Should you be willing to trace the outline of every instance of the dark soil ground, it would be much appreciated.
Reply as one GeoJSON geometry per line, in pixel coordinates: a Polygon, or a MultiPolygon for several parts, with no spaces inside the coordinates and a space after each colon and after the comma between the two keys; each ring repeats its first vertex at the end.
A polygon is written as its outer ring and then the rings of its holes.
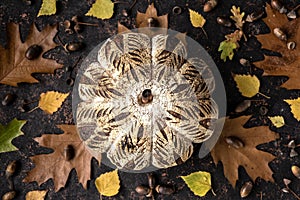
{"type": "MultiPolygon", "coordinates": [[[[26,5],[20,0],[0,0],[0,45],[6,45],[6,23],[11,22],[19,23],[21,30],[21,35],[24,41],[28,33],[30,25],[34,23],[41,29],[48,24],[57,24],[76,15],[81,16],[83,22],[98,23],[99,27],[86,26],[81,34],[67,35],[60,24],[58,35],[63,43],[74,41],[81,41],[85,42],[85,48],[81,51],[68,54],[60,46],[44,55],[55,60],[64,65],[63,69],[56,70],[55,74],[34,74],[35,78],[39,80],[39,84],[31,84],[23,83],[16,87],[0,85],[0,100],[8,93],[16,94],[17,98],[12,105],[6,106],[0,105],[0,124],[6,124],[14,118],[28,120],[22,130],[26,134],[15,139],[13,143],[20,151],[0,154],[0,192],[1,196],[9,190],[5,175],[5,169],[8,163],[17,159],[21,165],[13,179],[17,195],[16,199],[24,199],[27,191],[45,189],[49,190],[46,199],[99,199],[99,194],[94,185],[95,179],[102,173],[113,170],[103,165],[99,166],[96,160],[92,160],[92,169],[91,180],[86,191],[78,181],[76,171],[72,170],[66,185],[55,194],[52,179],[39,186],[36,182],[26,183],[21,182],[33,165],[29,157],[36,154],[50,151],[40,147],[32,138],[40,136],[45,133],[63,133],[55,126],[59,124],[73,124],[71,97],[70,95],[61,109],[52,115],[45,114],[42,110],[37,110],[31,113],[21,113],[18,108],[24,100],[33,101],[39,99],[40,93],[52,90],[63,92],[71,92],[73,88],[66,83],[69,77],[74,78],[80,62],[98,44],[102,41],[117,33],[117,21],[121,22],[128,27],[133,28],[137,11],[144,12],[148,6],[148,0],[138,0],[128,17],[122,16],[121,11],[129,4],[116,4],[113,17],[107,21],[84,16],[94,0],[57,0],[57,14],[49,16],[36,17],[42,1],[35,0],[31,6],[26,5]]],[[[300,157],[289,158],[289,150],[286,146],[291,139],[295,139],[296,143],[300,143],[299,133],[300,129],[292,127],[299,126],[286,106],[279,102],[284,98],[295,95],[299,97],[299,91],[288,91],[279,87],[280,84],[287,80],[287,77],[261,77],[262,71],[252,66],[245,69],[239,62],[239,58],[243,57],[253,61],[264,59],[263,53],[273,53],[261,49],[261,46],[254,35],[271,32],[261,19],[256,22],[246,24],[244,31],[249,38],[247,42],[243,42],[239,50],[232,61],[223,62],[220,58],[220,54],[217,50],[220,42],[224,39],[224,35],[232,32],[234,28],[224,28],[216,23],[216,17],[221,16],[229,16],[231,5],[239,6],[246,14],[263,9],[267,1],[259,0],[249,0],[241,1],[237,0],[225,1],[221,0],[214,11],[207,13],[202,13],[204,0],[192,0],[188,1],[172,0],[155,0],[154,3],[159,15],[169,14],[169,28],[180,32],[184,32],[203,46],[208,52],[218,67],[225,85],[227,96],[227,113],[231,116],[236,105],[244,99],[237,90],[231,76],[231,72],[246,72],[250,70],[262,80],[262,92],[271,97],[265,104],[270,113],[283,113],[292,126],[287,127],[279,130],[281,136],[278,141],[262,145],[258,148],[276,155],[276,159],[269,164],[274,173],[274,183],[268,182],[258,178],[254,184],[254,189],[247,199],[296,199],[290,194],[283,193],[281,189],[284,185],[281,179],[288,178],[292,180],[290,186],[296,193],[300,195],[300,181],[293,176],[290,170],[291,165],[300,163],[300,157]],[[208,39],[200,29],[193,28],[189,20],[188,7],[201,12],[207,20],[204,28],[208,36],[208,39]],[[174,6],[179,6],[183,9],[180,15],[171,14],[174,6]]],[[[239,168],[239,178],[235,189],[229,184],[223,173],[223,168],[220,162],[216,167],[210,155],[201,160],[198,158],[199,144],[194,154],[186,163],[176,167],[155,171],[156,181],[160,184],[173,185],[177,191],[172,195],[155,195],[155,199],[240,199],[239,190],[243,184],[250,179],[243,167],[239,168]],[[203,198],[196,197],[185,185],[180,176],[189,174],[199,170],[211,172],[212,178],[212,187],[217,195],[215,196],[210,192],[203,198]]],[[[120,171],[121,188],[119,195],[109,198],[103,197],[103,199],[147,199],[135,193],[135,186],[143,184],[147,185],[147,173],[131,174],[120,171]]],[[[270,125],[266,117],[258,113],[261,103],[255,103],[245,114],[254,115],[248,126],[270,125]]],[[[300,2],[291,0],[284,2],[288,8],[292,8],[300,2]]],[[[36,105],[30,105],[32,109],[36,105]]],[[[127,1],[131,4],[134,1],[127,1]]]]}

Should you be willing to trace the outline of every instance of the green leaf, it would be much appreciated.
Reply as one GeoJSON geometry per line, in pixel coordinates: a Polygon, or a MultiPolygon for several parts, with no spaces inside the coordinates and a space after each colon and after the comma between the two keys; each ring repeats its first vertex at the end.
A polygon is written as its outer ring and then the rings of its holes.
{"type": "Polygon", "coordinates": [[[88,12],[88,13],[84,14],[87,16],[92,16],[101,19],[107,19],[111,18],[113,14],[114,4],[111,0],[96,0],[96,1],[92,6],[88,12]]]}
{"type": "Polygon", "coordinates": [[[44,15],[52,15],[56,13],[56,0],[43,0],[42,3],[41,7],[37,16],[38,17],[44,15]]]}
{"type": "Polygon", "coordinates": [[[226,40],[221,42],[219,47],[218,50],[218,51],[222,51],[221,54],[221,58],[225,63],[227,56],[231,61],[234,55],[234,52],[232,51],[238,47],[236,43],[232,41],[231,41],[226,40]]]}
{"type": "Polygon", "coordinates": [[[21,120],[13,119],[13,120],[8,123],[8,124],[4,126],[5,125],[0,124],[0,153],[13,151],[18,150],[11,142],[13,139],[23,134],[21,130],[22,126],[27,122],[25,120],[21,120]]]}
{"type": "MultiPolygon", "coordinates": [[[[201,197],[205,196],[208,191],[211,190],[212,190],[211,183],[211,177],[210,173],[202,171],[198,171],[198,172],[191,173],[190,175],[185,176],[181,176],[181,177],[185,182],[190,189],[194,194],[199,196],[201,197]]],[[[214,195],[215,195],[213,191],[212,191],[214,195]]]]}

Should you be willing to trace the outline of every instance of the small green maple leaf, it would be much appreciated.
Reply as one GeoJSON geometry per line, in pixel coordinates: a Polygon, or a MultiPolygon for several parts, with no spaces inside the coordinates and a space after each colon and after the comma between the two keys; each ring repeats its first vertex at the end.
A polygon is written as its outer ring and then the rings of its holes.
{"type": "Polygon", "coordinates": [[[23,135],[23,133],[21,130],[21,129],[26,122],[25,120],[20,120],[14,119],[11,121],[6,125],[4,125],[0,124],[0,153],[13,151],[18,150],[11,142],[13,139],[21,135],[23,135]]]}
{"type": "Polygon", "coordinates": [[[226,40],[221,42],[219,47],[218,50],[218,51],[222,51],[221,54],[221,58],[225,63],[227,56],[231,61],[234,55],[234,49],[237,49],[238,47],[236,43],[237,42],[234,42],[230,40],[226,40]]]}

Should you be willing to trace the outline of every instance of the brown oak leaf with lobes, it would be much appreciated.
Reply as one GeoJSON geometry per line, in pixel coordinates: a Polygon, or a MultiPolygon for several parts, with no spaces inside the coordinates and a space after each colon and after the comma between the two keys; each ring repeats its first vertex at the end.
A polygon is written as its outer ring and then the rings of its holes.
{"type": "Polygon", "coordinates": [[[29,34],[24,44],[20,38],[19,26],[14,23],[9,23],[7,26],[7,49],[0,46],[0,83],[15,86],[19,83],[23,82],[34,83],[38,82],[35,78],[30,75],[33,73],[53,73],[55,69],[61,68],[63,66],[54,60],[43,58],[41,54],[38,58],[32,60],[28,60],[25,56],[25,52],[31,45],[36,44],[41,46],[43,51],[44,52],[48,51],[53,48],[57,46],[53,40],[57,32],[57,26],[53,26],[47,25],[40,33],[37,29],[33,24],[30,29],[29,34]]]}
{"type": "MultiPolygon", "coordinates": [[[[149,27],[149,19],[153,19],[154,20],[153,22],[155,27],[163,28],[167,29],[168,27],[168,14],[160,16],[157,15],[157,11],[153,3],[150,5],[149,5],[145,13],[137,12],[136,21],[136,27],[138,28],[142,28],[149,27]]],[[[118,33],[129,31],[129,29],[120,23],[118,21],[118,33]]]]}
{"type": "MultiPolygon", "coordinates": [[[[28,182],[37,181],[39,185],[45,182],[52,177],[56,192],[62,187],[64,187],[68,178],[70,172],[74,167],[77,173],[79,182],[80,182],[86,190],[87,186],[87,182],[90,178],[91,166],[91,162],[92,156],[83,143],[80,138],[77,132],[75,125],[59,125],[58,127],[62,129],[64,133],[59,135],[55,134],[46,134],[41,137],[35,139],[35,141],[39,142],[39,145],[53,149],[54,151],[53,153],[36,155],[31,158],[35,166],[27,175],[23,181],[28,182]],[[66,148],[68,145],[72,145],[74,149],[74,158],[70,159],[71,160],[66,159],[65,154],[66,148]]],[[[96,158],[100,163],[101,158],[96,158]]]]}
{"type": "Polygon", "coordinates": [[[267,181],[274,181],[272,177],[273,171],[269,168],[268,163],[270,162],[275,158],[272,154],[258,150],[256,147],[261,144],[265,143],[270,142],[278,138],[278,134],[271,131],[268,126],[263,126],[248,128],[244,128],[243,125],[249,120],[250,116],[243,116],[233,119],[226,118],[223,130],[218,141],[215,146],[211,152],[214,162],[216,165],[220,160],[223,164],[225,178],[226,177],[234,188],[236,184],[236,180],[238,180],[238,170],[239,166],[243,166],[253,181],[259,177],[267,181]],[[236,148],[226,142],[226,138],[231,136],[239,139],[244,143],[244,147],[236,148]]]}
{"type": "Polygon", "coordinates": [[[267,24],[270,29],[271,33],[267,34],[257,35],[257,39],[262,43],[262,48],[278,52],[282,55],[281,57],[275,56],[265,56],[265,59],[261,61],[255,63],[256,67],[263,69],[265,74],[269,75],[288,76],[290,79],[281,86],[290,89],[300,89],[300,81],[299,77],[300,71],[300,18],[289,21],[285,14],[281,14],[277,11],[272,9],[270,5],[267,5],[266,9],[267,17],[263,21],[267,24]],[[280,28],[287,36],[287,41],[283,41],[276,37],[273,32],[275,28],[280,28]],[[287,47],[287,42],[296,42],[296,48],[290,51],[287,47]]]}

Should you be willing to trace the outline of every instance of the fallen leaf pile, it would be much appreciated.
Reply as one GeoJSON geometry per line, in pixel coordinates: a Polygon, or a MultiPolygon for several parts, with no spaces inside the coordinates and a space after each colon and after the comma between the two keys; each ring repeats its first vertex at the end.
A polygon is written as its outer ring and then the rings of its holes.
{"type": "Polygon", "coordinates": [[[274,181],[272,176],[273,172],[268,165],[275,157],[271,154],[257,149],[256,147],[261,144],[270,142],[276,140],[279,135],[271,131],[268,126],[263,126],[248,128],[243,127],[245,123],[249,120],[250,116],[242,116],[235,119],[226,118],[225,122],[224,127],[218,141],[215,146],[211,152],[214,162],[217,165],[220,160],[223,165],[224,171],[224,175],[235,188],[236,182],[238,179],[238,170],[239,166],[243,166],[250,177],[254,181],[259,177],[267,181],[274,181]],[[227,137],[232,137],[237,138],[243,143],[243,147],[237,148],[235,144],[231,145],[226,142],[227,137]]]}
{"type": "Polygon", "coordinates": [[[264,74],[271,75],[288,76],[290,79],[281,86],[290,89],[300,89],[300,81],[299,76],[300,72],[300,68],[299,64],[300,60],[300,18],[292,20],[288,20],[286,14],[281,14],[277,11],[271,8],[271,6],[267,3],[266,9],[267,17],[263,21],[267,24],[269,28],[271,33],[265,34],[257,35],[257,39],[262,43],[262,48],[270,50],[275,52],[279,52],[282,56],[265,56],[265,59],[261,61],[255,63],[256,67],[260,68],[264,70],[264,74]],[[287,41],[283,41],[276,37],[274,33],[274,28],[280,28],[287,36],[287,41]],[[295,49],[290,50],[286,47],[288,42],[295,42],[296,44],[295,49]]]}
{"type": "MultiPolygon", "coordinates": [[[[53,134],[45,134],[40,137],[35,139],[35,141],[39,142],[39,145],[49,148],[53,149],[54,153],[36,155],[31,158],[35,166],[27,175],[23,181],[28,182],[36,181],[39,185],[45,182],[52,177],[56,192],[62,187],[64,187],[68,178],[70,171],[74,168],[77,173],[79,182],[83,185],[84,188],[87,188],[87,182],[90,178],[91,166],[91,162],[92,156],[83,143],[80,138],[74,125],[59,125],[58,127],[62,129],[64,133],[59,135],[53,134]],[[74,158],[68,160],[66,157],[66,149],[68,145],[72,145],[74,149],[74,158]]],[[[96,158],[99,162],[100,162],[100,158],[96,158]]]]}
{"type": "Polygon", "coordinates": [[[34,25],[32,25],[28,36],[25,43],[22,43],[20,38],[19,27],[18,25],[10,22],[7,26],[7,41],[8,45],[6,49],[0,46],[0,83],[15,86],[19,83],[23,82],[34,83],[39,82],[30,75],[33,73],[53,73],[55,69],[61,68],[62,65],[53,60],[44,58],[41,55],[37,58],[33,60],[29,60],[25,57],[25,53],[28,48],[32,45],[36,44],[41,46],[44,53],[57,46],[53,41],[53,39],[57,32],[57,27],[48,25],[40,33],[34,25]]]}

